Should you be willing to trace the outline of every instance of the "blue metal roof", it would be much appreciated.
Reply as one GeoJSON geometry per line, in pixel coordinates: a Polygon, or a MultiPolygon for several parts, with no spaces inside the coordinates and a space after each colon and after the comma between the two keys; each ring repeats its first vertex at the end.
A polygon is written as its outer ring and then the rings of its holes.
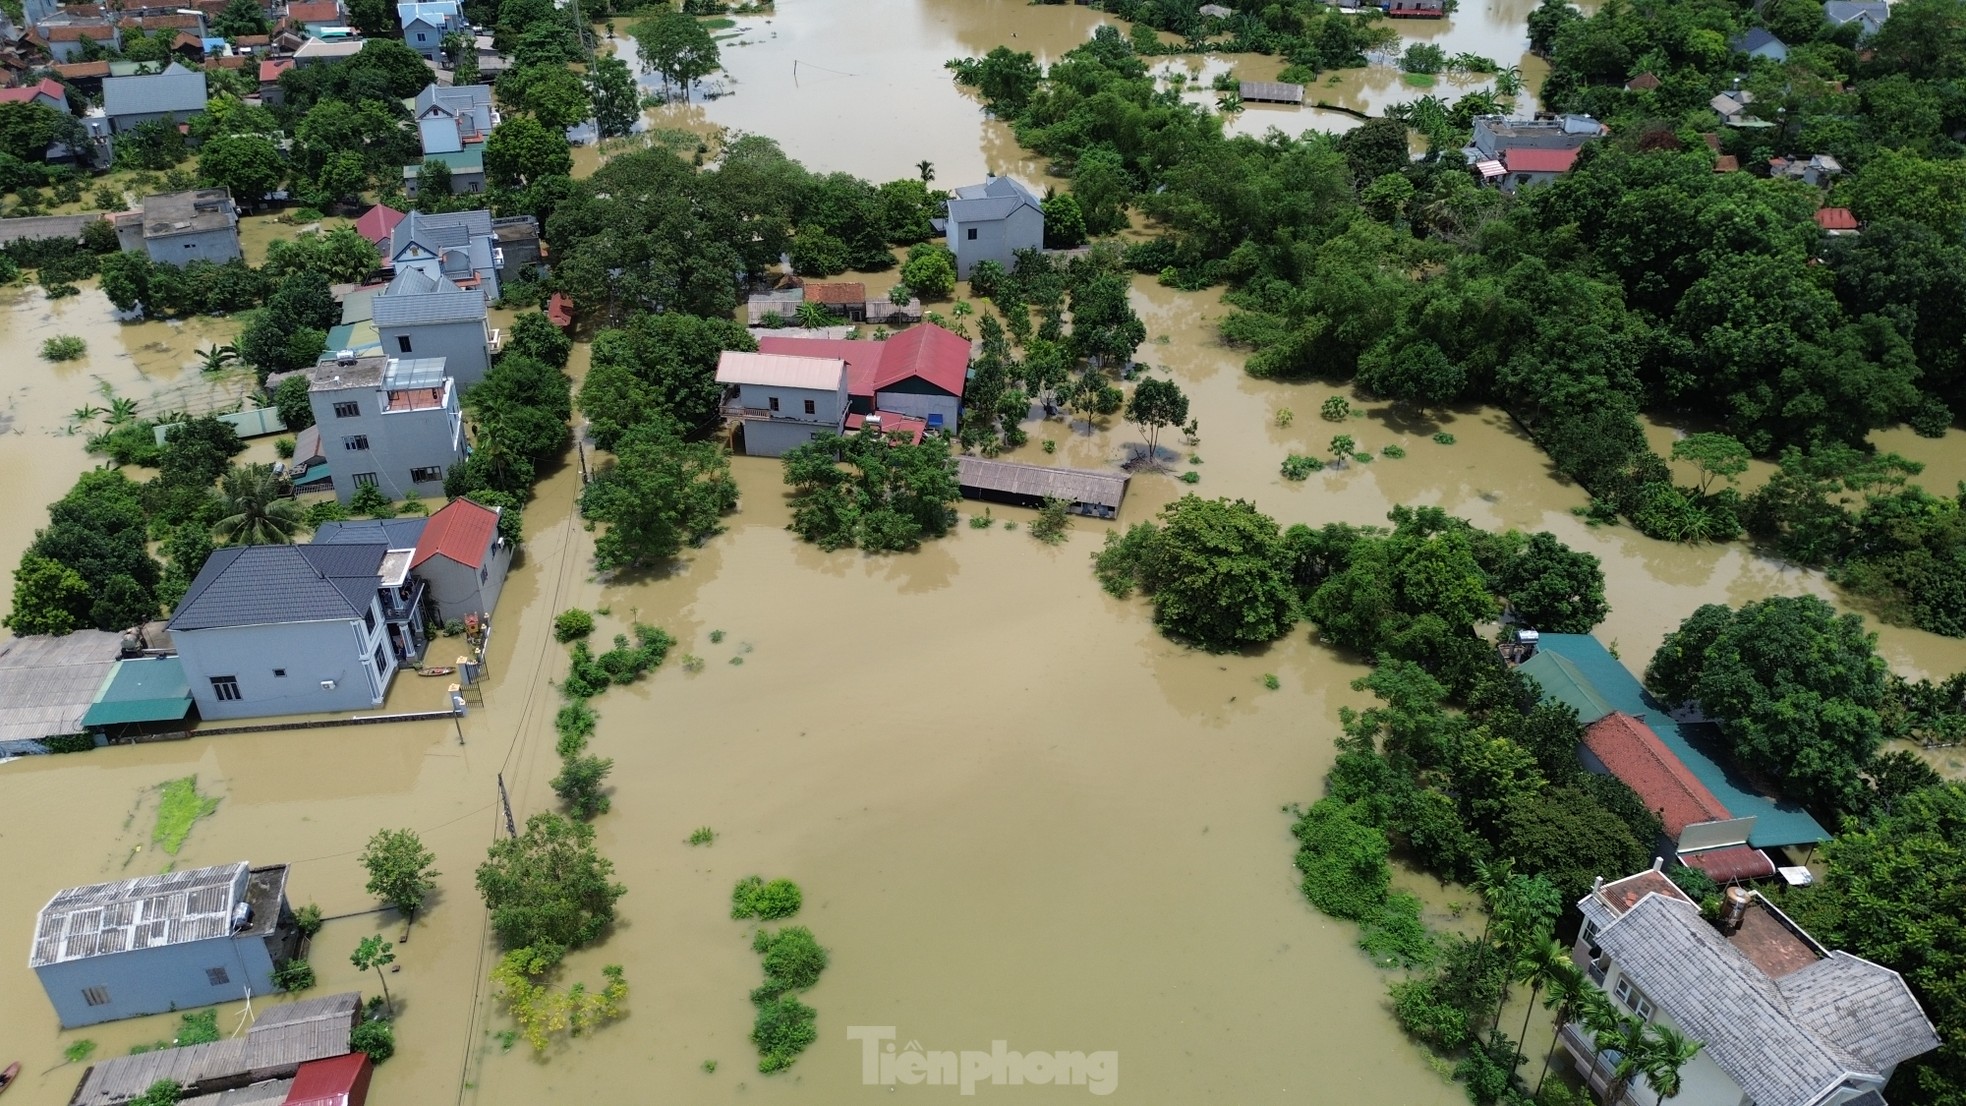
{"type": "MultiPolygon", "coordinates": [[[[1580,679],[1597,700],[1642,720],[1678,759],[1716,796],[1734,817],[1754,816],[1757,820],[1748,842],[1758,848],[1816,844],[1833,836],[1808,813],[1792,803],[1770,798],[1754,789],[1754,785],[1694,742],[1711,744],[1719,738],[1712,727],[1679,723],[1670,718],[1666,708],[1646,692],[1639,681],[1591,635],[1542,633],[1538,654],[1552,654],[1566,665],[1553,666],[1580,679]]],[[[1555,689],[1548,689],[1545,697],[1569,701],[1555,689]]],[[[1534,676],[1537,657],[1523,667],[1534,676]]]]}

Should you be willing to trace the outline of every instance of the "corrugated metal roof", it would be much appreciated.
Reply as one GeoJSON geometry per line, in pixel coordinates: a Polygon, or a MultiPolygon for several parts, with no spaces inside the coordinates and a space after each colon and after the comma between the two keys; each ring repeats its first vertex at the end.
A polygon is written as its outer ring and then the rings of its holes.
{"type": "Polygon", "coordinates": [[[828,391],[842,387],[846,371],[845,362],[837,358],[812,357],[733,351],[724,351],[720,356],[715,380],[721,384],[750,385],[828,391]]]}
{"type": "Polygon", "coordinates": [[[180,658],[173,656],[120,660],[102,690],[81,721],[86,728],[183,719],[188,714],[192,704],[188,683],[180,658]]]}
{"type": "Polygon", "coordinates": [[[421,516],[392,519],[337,522],[327,522],[316,528],[312,540],[313,544],[377,544],[394,549],[414,548],[429,520],[421,516]]]}
{"type": "Polygon", "coordinates": [[[1563,698],[1543,677],[1537,663],[1545,656],[1559,656],[1598,700],[1612,708],[1640,718],[1678,759],[1706,786],[1735,817],[1756,817],[1756,823],[1748,843],[1760,848],[1819,843],[1831,835],[1801,807],[1762,795],[1694,743],[1691,735],[1701,727],[1675,722],[1663,706],[1650,698],[1637,679],[1591,635],[1542,634],[1538,656],[1522,666],[1522,670],[1536,676],[1548,696],[1563,698]]]}
{"type": "Polygon", "coordinates": [[[56,893],[39,914],[29,966],[36,967],[135,949],[210,939],[230,933],[232,913],[250,866],[242,862],[71,888],[56,893]]]}
{"type": "Polygon", "coordinates": [[[61,636],[32,636],[11,639],[0,645],[0,741],[31,740],[82,732],[82,719],[120,657],[121,635],[86,628],[61,636]]]}
{"type": "Polygon", "coordinates": [[[968,341],[933,323],[907,329],[885,341],[876,370],[874,385],[876,394],[908,379],[919,379],[959,399],[964,393],[971,347],[968,341]]]}
{"type": "Polygon", "coordinates": [[[161,73],[139,76],[105,78],[103,85],[103,101],[105,114],[112,117],[135,114],[177,112],[184,122],[191,113],[204,110],[207,102],[205,75],[174,62],[161,73]]]}
{"type": "Polygon", "coordinates": [[[349,1038],[360,1011],[360,993],[350,992],[266,1008],[247,1035],[206,1044],[163,1050],[109,1060],[91,1067],[84,1075],[70,1106],[115,1106],[141,1094],[159,1079],[171,1079],[193,1094],[204,1093],[202,1085],[248,1078],[285,1078],[293,1076],[304,1062],[345,1055],[351,1052],[349,1038]]]}

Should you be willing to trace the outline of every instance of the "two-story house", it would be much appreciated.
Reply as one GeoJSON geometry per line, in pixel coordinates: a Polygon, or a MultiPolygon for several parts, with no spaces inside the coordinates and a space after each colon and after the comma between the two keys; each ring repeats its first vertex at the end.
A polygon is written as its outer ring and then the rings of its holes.
{"type": "Polygon", "coordinates": [[[841,433],[849,407],[846,363],[838,358],[726,351],[720,357],[715,380],[727,390],[724,414],[742,420],[744,453],[754,456],[779,456],[825,432],[841,433]]]}
{"type": "Polygon", "coordinates": [[[425,584],[428,603],[440,622],[462,621],[474,615],[486,620],[493,613],[514,553],[514,545],[499,535],[498,524],[502,511],[464,498],[453,500],[426,518],[409,516],[392,519],[323,523],[312,539],[318,543],[383,543],[393,549],[412,548],[411,572],[425,584]]]}
{"type": "Polygon", "coordinates": [[[215,550],[191,585],[168,624],[195,703],[204,720],[370,709],[381,704],[400,664],[420,657],[424,645],[423,584],[409,573],[412,550],[377,544],[230,546],[215,550]]]}
{"type": "MultiPolygon", "coordinates": [[[[1704,1046],[1680,1072],[1679,1106],[1883,1106],[1882,1089],[1899,1063],[1939,1046],[1933,1026],[1898,973],[1845,952],[1827,950],[1759,893],[1730,887],[1719,924],[1712,923],[1655,865],[1653,869],[1608,883],[1600,880],[1578,905],[1585,922],[1572,954],[1623,1013],[1672,1028],[1704,1046]]],[[[1603,1094],[1614,1083],[1615,1054],[1600,1053],[1586,1031],[1574,1024],[1561,1029],[1561,1039],[1593,1089],[1603,1094]]],[[[1629,1084],[1624,1103],[1651,1103],[1655,1096],[1642,1075],[1629,1084]]]]}
{"type": "Polygon", "coordinates": [[[460,288],[474,288],[482,292],[488,301],[496,301],[500,295],[499,273],[503,265],[490,212],[478,209],[437,214],[426,214],[412,210],[392,230],[384,258],[398,273],[414,268],[431,277],[443,276],[460,288]]]}
{"type": "Polygon", "coordinates": [[[144,252],[153,262],[182,266],[193,260],[205,260],[220,264],[242,257],[237,209],[226,188],[210,188],[146,196],[135,211],[120,212],[111,216],[121,250],[144,252]]]}
{"type": "Polygon", "coordinates": [[[204,112],[208,101],[205,74],[173,61],[161,73],[106,78],[103,82],[103,109],[112,134],[121,134],[143,122],[165,119],[187,124],[193,115],[204,112]]]}
{"type": "Polygon", "coordinates": [[[392,501],[412,491],[423,497],[441,497],[446,473],[466,455],[456,381],[448,376],[443,358],[400,359],[382,356],[350,357],[338,355],[309,369],[309,397],[338,500],[347,504],[361,486],[376,486],[392,501]]]}
{"type": "Polygon", "coordinates": [[[926,430],[954,431],[958,427],[967,377],[970,343],[948,330],[932,323],[908,328],[884,341],[857,339],[817,339],[772,335],[760,339],[760,352],[805,357],[834,357],[847,363],[850,402],[848,429],[859,426],[858,417],[879,416],[884,424],[893,425],[901,418],[919,421],[926,430]]]}
{"type": "Polygon", "coordinates": [[[472,32],[456,0],[422,0],[396,5],[403,41],[430,62],[443,62],[442,48],[445,37],[453,33],[471,36],[472,32]]]}
{"type": "Polygon", "coordinates": [[[349,19],[339,0],[300,0],[289,5],[287,11],[287,25],[313,38],[320,38],[331,32],[341,32],[349,26],[349,19]]]}
{"type": "Polygon", "coordinates": [[[1010,177],[992,177],[983,184],[957,187],[947,204],[946,217],[941,221],[949,249],[955,254],[958,278],[967,280],[975,266],[985,260],[995,261],[1006,269],[1013,267],[1016,250],[1043,248],[1044,226],[1040,198],[1029,188],[1010,177]]]}
{"type": "Polygon", "coordinates": [[[488,303],[482,290],[460,288],[446,276],[428,274],[420,268],[405,268],[371,301],[371,315],[384,353],[389,356],[441,359],[458,389],[467,388],[482,380],[490,366],[490,355],[497,347],[499,335],[488,326],[488,303]]]}
{"type": "Polygon", "coordinates": [[[482,142],[499,122],[499,116],[494,106],[491,87],[483,84],[463,86],[440,86],[432,82],[416,96],[413,113],[419,132],[421,147],[426,156],[462,151],[467,144],[482,142]]]}
{"type": "Polygon", "coordinates": [[[296,954],[300,938],[286,894],[287,865],[254,867],[242,862],[75,887],[57,892],[38,914],[29,961],[65,1029],[273,994],[273,969],[296,954]]]}

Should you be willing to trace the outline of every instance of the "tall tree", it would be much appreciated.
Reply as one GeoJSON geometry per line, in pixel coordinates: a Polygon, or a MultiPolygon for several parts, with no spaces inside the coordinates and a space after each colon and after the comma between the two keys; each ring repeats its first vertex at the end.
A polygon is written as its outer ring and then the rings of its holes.
{"type": "Polygon", "coordinates": [[[592,110],[601,138],[620,137],[630,134],[641,115],[639,92],[627,63],[616,56],[598,58],[587,79],[592,110]]]}
{"type": "Polygon", "coordinates": [[[491,913],[492,927],[504,949],[530,948],[554,962],[567,950],[596,941],[613,921],[615,903],[626,889],[613,881],[613,865],[594,847],[594,827],[555,813],[543,812],[529,816],[524,830],[517,838],[499,838],[490,848],[488,858],[477,870],[476,883],[491,913]]]}
{"type": "Polygon", "coordinates": [[[290,544],[303,525],[300,505],[281,490],[278,478],[262,466],[239,465],[232,468],[221,478],[217,494],[222,516],[212,529],[216,537],[230,545],[290,544]]]}
{"type": "Polygon", "coordinates": [[[379,936],[370,936],[361,939],[350,958],[353,965],[360,971],[375,970],[384,992],[386,1005],[393,1017],[393,1000],[390,996],[385,973],[383,969],[394,962],[393,944],[385,941],[379,936]]]}
{"type": "Polygon", "coordinates": [[[1658,1106],[1662,1106],[1665,1099],[1677,1097],[1682,1089],[1682,1074],[1684,1067],[1694,1059],[1705,1045],[1701,1042],[1691,1040],[1670,1026],[1654,1023],[1647,1026],[1648,1037],[1644,1075],[1655,1092],[1658,1106]]]}
{"type": "Polygon", "coordinates": [[[230,134],[209,139],[200,149],[199,170],[203,177],[227,189],[239,203],[250,206],[259,204],[266,194],[275,190],[286,176],[287,166],[276,145],[265,136],[248,134],[230,134]]]}
{"type": "Polygon", "coordinates": [[[1204,500],[1190,493],[1162,510],[1156,522],[1137,524],[1123,536],[1109,533],[1105,549],[1096,558],[1096,571],[1107,588],[1122,595],[1136,585],[1154,601],[1156,623],[1167,636],[1219,653],[1273,641],[1287,633],[1295,620],[1295,596],[1287,574],[1288,551],[1275,522],[1245,500],[1204,500]]]}
{"type": "Polygon", "coordinates": [[[506,119],[493,129],[484,144],[484,161],[487,180],[494,187],[516,189],[550,176],[569,176],[572,170],[572,156],[564,135],[548,128],[532,116],[522,115],[506,119]]]}
{"type": "Polygon", "coordinates": [[[716,443],[684,441],[679,425],[665,416],[652,415],[623,434],[617,442],[614,457],[580,495],[582,515],[606,527],[596,542],[596,564],[602,571],[633,566],[651,566],[674,557],[685,545],[699,541],[718,531],[721,516],[735,507],[738,495],[728,458],[716,443]]]}
{"type": "Polygon", "coordinates": [[[682,86],[686,100],[695,81],[716,71],[720,66],[718,47],[707,29],[694,17],[675,11],[668,12],[636,24],[632,31],[637,41],[639,57],[644,68],[663,75],[665,82],[682,86]]]}
{"type": "Polygon", "coordinates": [[[432,891],[436,888],[435,877],[441,874],[432,867],[435,858],[412,829],[390,830],[379,830],[370,838],[359,859],[368,874],[367,892],[394,906],[412,922],[432,891]]]}
{"type": "Polygon", "coordinates": [[[1140,427],[1146,438],[1148,448],[1147,455],[1150,465],[1159,468],[1158,435],[1166,426],[1178,426],[1188,418],[1189,399],[1174,382],[1156,377],[1147,377],[1141,381],[1128,401],[1125,411],[1127,420],[1140,427]]]}

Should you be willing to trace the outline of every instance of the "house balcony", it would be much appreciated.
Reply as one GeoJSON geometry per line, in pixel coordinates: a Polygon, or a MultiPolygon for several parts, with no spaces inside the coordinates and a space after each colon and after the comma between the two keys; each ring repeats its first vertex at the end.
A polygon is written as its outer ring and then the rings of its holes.
{"type": "Polygon", "coordinates": [[[421,615],[426,589],[426,582],[419,577],[412,576],[400,586],[380,588],[379,592],[386,622],[414,622],[420,630],[422,621],[421,615]]]}
{"type": "Polygon", "coordinates": [[[847,409],[843,408],[830,415],[818,413],[807,414],[802,411],[773,410],[769,408],[747,407],[739,402],[732,401],[721,405],[720,412],[725,417],[750,421],[791,423],[819,427],[829,427],[837,431],[844,425],[847,409]]]}
{"type": "Polygon", "coordinates": [[[487,348],[488,352],[495,355],[502,352],[502,330],[498,328],[490,328],[487,332],[487,348]]]}
{"type": "Polygon", "coordinates": [[[1562,1026],[1558,1036],[1565,1049],[1573,1059],[1576,1071],[1584,1078],[1592,1093],[1608,1106],[1649,1106],[1649,1101],[1640,1099],[1634,1085],[1628,1083],[1615,1104],[1603,1096],[1616,1080],[1614,1071],[1621,1054],[1613,1050],[1598,1051],[1588,1033],[1580,1023],[1572,1022],[1562,1026]]]}

